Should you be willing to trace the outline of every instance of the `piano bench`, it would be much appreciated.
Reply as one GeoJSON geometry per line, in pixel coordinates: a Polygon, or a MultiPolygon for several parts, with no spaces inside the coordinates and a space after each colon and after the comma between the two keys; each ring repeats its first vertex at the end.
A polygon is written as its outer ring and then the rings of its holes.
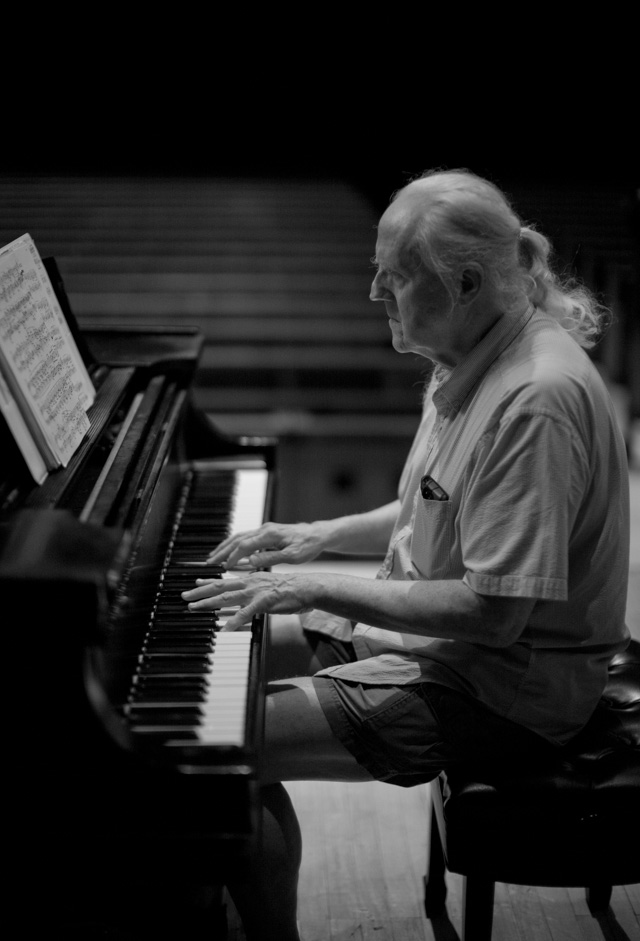
{"type": "Polygon", "coordinates": [[[588,906],[594,916],[608,908],[613,885],[629,885],[640,882],[640,642],[632,640],[627,650],[616,656],[610,666],[607,688],[592,719],[578,737],[545,765],[509,769],[468,764],[440,776],[430,784],[432,803],[429,859],[424,898],[426,916],[433,919],[444,912],[446,894],[445,869],[463,876],[462,941],[491,941],[495,882],[531,886],[586,887],[588,906]]]}

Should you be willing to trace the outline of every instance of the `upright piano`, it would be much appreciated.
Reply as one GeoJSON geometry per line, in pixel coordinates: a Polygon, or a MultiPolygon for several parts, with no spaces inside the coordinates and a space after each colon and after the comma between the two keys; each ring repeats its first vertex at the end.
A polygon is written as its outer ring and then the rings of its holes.
{"type": "Polygon", "coordinates": [[[0,482],[0,590],[8,709],[4,741],[10,909],[25,938],[58,929],[66,938],[138,938],[149,923],[149,937],[192,937],[175,899],[215,889],[250,864],[259,828],[257,789],[264,703],[265,616],[256,616],[243,632],[221,632],[218,616],[189,614],[180,592],[198,577],[222,577],[221,569],[205,565],[207,551],[227,533],[257,526],[273,513],[276,442],[267,438],[238,438],[220,433],[194,402],[192,385],[203,341],[197,330],[114,328],[79,333],[53,260],[46,264],[98,394],[89,412],[90,429],[67,467],[51,473],[39,487],[32,482],[5,427],[0,428],[3,473],[0,482]],[[181,927],[179,936],[169,927],[175,918],[181,927]]]}

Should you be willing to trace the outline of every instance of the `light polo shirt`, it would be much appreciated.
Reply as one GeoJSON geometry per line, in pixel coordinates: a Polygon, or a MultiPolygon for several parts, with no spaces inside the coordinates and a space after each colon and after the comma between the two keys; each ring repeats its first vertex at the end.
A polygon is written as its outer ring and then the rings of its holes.
{"type": "Polygon", "coordinates": [[[344,638],[352,634],[358,661],[322,670],[317,674],[376,684],[414,684],[428,679],[474,696],[498,713],[560,743],[582,728],[603,692],[610,657],[629,642],[625,619],[629,558],[629,489],[626,450],[609,394],[593,362],[555,319],[531,308],[517,318],[502,317],[471,353],[426,394],[424,414],[399,484],[401,508],[378,578],[412,580],[460,580],[482,595],[536,598],[534,609],[518,641],[506,647],[428,637],[428,616],[421,635],[355,624],[318,611],[304,616],[304,626],[344,638]],[[428,472],[448,494],[448,500],[425,500],[420,493],[420,479],[428,472]]]}

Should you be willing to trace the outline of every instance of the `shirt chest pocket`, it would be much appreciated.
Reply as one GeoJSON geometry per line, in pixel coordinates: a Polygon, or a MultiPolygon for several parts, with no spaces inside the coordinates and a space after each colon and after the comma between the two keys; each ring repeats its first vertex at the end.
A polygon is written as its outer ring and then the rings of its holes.
{"type": "Polygon", "coordinates": [[[410,553],[412,566],[419,577],[431,579],[442,579],[457,577],[457,567],[453,558],[454,546],[454,524],[453,505],[450,500],[430,500],[418,499],[412,536],[410,553]]]}

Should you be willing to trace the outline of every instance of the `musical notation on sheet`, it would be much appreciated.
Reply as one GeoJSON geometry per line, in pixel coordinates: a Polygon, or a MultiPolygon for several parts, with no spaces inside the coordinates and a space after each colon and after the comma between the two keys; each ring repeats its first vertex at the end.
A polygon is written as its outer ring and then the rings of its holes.
{"type": "Polygon", "coordinates": [[[66,466],[89,427],[87,412],[95,397],[93,386],[66,322],[39,254],[30,236],[26,234],[0,250],[0,365],[7,384],[23,413],[26,421],[49,467],[66,466]]]}

